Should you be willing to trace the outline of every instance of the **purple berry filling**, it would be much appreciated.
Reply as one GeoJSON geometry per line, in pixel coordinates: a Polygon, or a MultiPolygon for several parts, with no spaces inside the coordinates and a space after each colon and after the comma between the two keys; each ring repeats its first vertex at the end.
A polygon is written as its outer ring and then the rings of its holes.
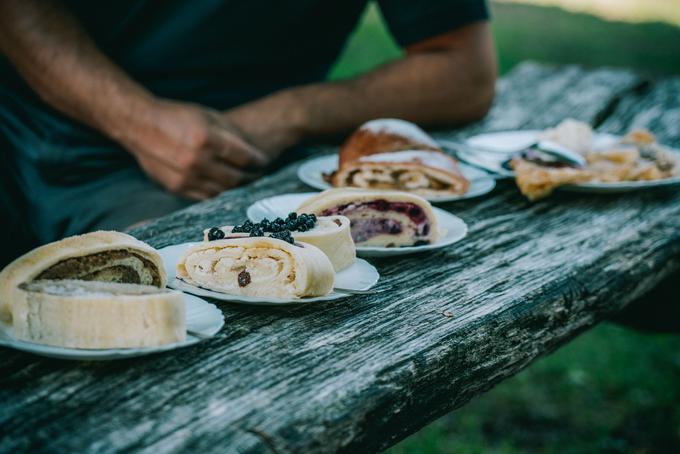
{"type": "Polygon", "coordinates": [[[402,233],[403,229],[402,222],[386,218],[351,219],[353,213],[360,212],[367,209],[382,212],[393,211],[407,215],[415,226],[415,231],[416,237],[423,237],[428,235],[430,231],[430,225],[424,211],[418,206],[412,203],[404,202],[389,202],[383,199],[361,203],[353,203],[339,206],[324,210],[321,214],[322,216],[343,215],[350,216],[351,222],[351,233],[355,242],[359,243],[382,234],[391,234],[396,235],[402,233]]]}

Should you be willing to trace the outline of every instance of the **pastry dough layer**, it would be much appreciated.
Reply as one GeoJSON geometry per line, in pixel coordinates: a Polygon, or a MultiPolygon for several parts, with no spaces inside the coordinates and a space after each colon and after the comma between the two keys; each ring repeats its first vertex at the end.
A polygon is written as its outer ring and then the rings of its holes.
{"type": "Polygon", "coordinates": [[[18,285],[37,279],[74,279],[141,284],[166,287],[166,276],[162,261],[155,249],[129,235],[113,231],[98,231],[68,238],[39,247],[18,258],[7,266],[0,274],[0,318],[9,320],[11,316],[10,305],[18,285]]]}
{"type": "MultiPolygon", "coordinates": [[[[304,232],[296,231],[290,233],[296,241],[307,243],[317,247],[328,256],[336,272],[346,269],[354,263],[356,256],[356,249],[351,236],[349,219],[343,216],[330,216],[326,217],[318,217],[316,226],[312,229],[304,232]]],[[[219,228],[225,233],[226,237],[235,238],[249,237],[249,233],[233,233],[232,231],[234,226],[224,226],[219,228]]],[[[204,241],[208,241],[208,233],[210,229],[204,230],[204,241]]]]}
{"type": "Polygon", "coordinates": [[[150,286],[101,282],[69,280],[37,280],[19,286],[12,304],[14,336],[22,340],[61,347],[90,349],[148,347],[184,341],[186,336],[184,297],[182,293],[150,286]]]}
{"type": "Polygon", "coordinates": [[[249,237],[225,239],[198,244],[188,249],[180,260],[177,266],[177,276],[186,282],[197,286],[222,293],[260,297],[295,298],[321,296],[329,293],[333,289],[335,275],[332,264],[327,256],[319,249],[311,244],[303,243],[290,244],[284,241],[267,237],[249,237]]]}
{"type": "Polygon", "coordinates": [[[297,212],[313,213],[319,216],[339,214],[350,218],[352,238],[357,246],[374,246],[395,247],[434,243],[440,238],[441,234],[436,216],[429,202],[416,195],[397,191],[367,191],[354,188],[326,190],[307,200],[298,207],[297,212]]]}

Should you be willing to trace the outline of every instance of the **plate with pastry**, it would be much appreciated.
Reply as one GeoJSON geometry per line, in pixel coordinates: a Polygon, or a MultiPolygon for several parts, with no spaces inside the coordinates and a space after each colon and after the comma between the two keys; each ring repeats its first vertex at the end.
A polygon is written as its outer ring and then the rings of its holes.
{"type": "Polygon", "coordinates": [[[399,190],[419,195],[432,202],[446,202],[467,199],[487,194],[495,188],[495,180],[489,173],[459,162],[444,151],[436,141],[415,124],[400,119],[379,119],[367,122],[356,130],[341,146],[337,155],[322,156],[305,161],[298,169],[298,177],[309,186],[323,190],[331,188],[358,188],[370,190],[399,190]]]}
{"type": "Polygon", "coordinates": [[[205,241],[175,245],[159,249],[171,280],[170,286],[186,292],[230,302],[257,305],[276,305],[304,304],[341,299],[356,293],[365,293],[377,283],[379,274],[374,266],[364,260],[356,258],[354,246],[348,233],[337,235],[339,243],[322,245],[323,249],[294,237],[288,230],[266,233],[256,226],[254,231],[245,234],[238,232],[240,225],[209,229],[205,241]],[[224,236],[215,232],[228,231],[224,236]],[[331,258],[326,252],[332,252],[331,258]]]}
{"type": "Polygon", "coordinates": [[[463,160],[503,176],[514,178],[521,192],[532,201],[549,196],[555,189],[574,192],[603,193],[617,193],[680,184],[680,150],[660,145],[653,134],[645,130],[634,130],[624,136],[619,136],[595,132],[588,124],[568,118],[554,128],[543,131],[510,131],[485,134],[469,138],[465,146],[457,149],[459,157],[463,160]],[[581,162],[570,158],[570,154],[579,155],[581,162]]]}
{"type": "Polygon", "coordinates": [[[119,232],[95,232],[68,238],[39,247],[10,263],[0,274],[0,307],[3,313],[0,328],[0,345],[48,357],[81,360],[107,360],[133,357],[171,350],[192,345],[217,333],[224,324],[222,311],[204,300],[165,288],[166,276],[161,258],[154,249],[130,236],[119,232]]]}
{"type": "Polygon", "coordinates": [[[400,191],[370,191],[353,188],[338,188],[315,193],[286,194],[263,199],[250,206],[247,211],[248,217],[252,222],[260,222],[265,219],[307,216],[314,216],[320,219],[326,217],[343,216],[349,219],[351,236],[356,246],[357,254],[363,257],[379,257],[403,255],[446,247],[463,239],[467,233],[467,226],[464,221],[452,214],[434,207],[425,199],[416,195],[400,191]]]}

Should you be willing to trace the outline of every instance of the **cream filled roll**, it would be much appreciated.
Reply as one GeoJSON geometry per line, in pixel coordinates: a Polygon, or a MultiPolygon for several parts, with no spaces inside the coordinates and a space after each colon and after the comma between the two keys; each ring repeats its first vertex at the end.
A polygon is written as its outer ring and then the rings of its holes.
{"type": "Polygon", "coordinates": [[[223,239],[201,243],[193,246],[184,253],[177,266],[177,277],[190,284],[221,293],[258,297],[297,298],[322,296],[330,293],[334,284],[335,272],[329,258],[318,248],[310,244],[296,242],[292,244],[279,239],[268,237],[244,237],[223,239]]]}
{"type": "MultiPolygon", "coordinates": [[[[328,216],[326,217],[318,217],[313,228],[305,231],[291,231],[291,234],[295,241],[307,243],[317,247],[328,256],[336,272],[346,269],[354,263],[356,256],[356,249],[350,231],[350,220],[344,216],[328,216]]],[[[234,238],[247,237],[251,234],[243,232],[233,232],[235,226],[223,226],[218,229],[223,233],[225,238],[234,238]]],[[[211,241],[211,231],[215,234],[214,229],[206,229],[204,232],[204,241],[211,241]]]]}

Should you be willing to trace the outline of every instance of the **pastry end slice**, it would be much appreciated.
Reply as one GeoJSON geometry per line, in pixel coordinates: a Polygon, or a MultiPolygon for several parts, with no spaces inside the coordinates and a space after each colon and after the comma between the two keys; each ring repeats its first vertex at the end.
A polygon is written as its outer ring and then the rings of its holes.
{"type": "Polygon", "coordinates": [[[14,337],[25,341],[62,347],[88,349],[149,347],[185,341],[186,335],[184,296],[181,292],[143,285],[71,280],[37,280],[19,285],[12,304],[14,337]]]}

